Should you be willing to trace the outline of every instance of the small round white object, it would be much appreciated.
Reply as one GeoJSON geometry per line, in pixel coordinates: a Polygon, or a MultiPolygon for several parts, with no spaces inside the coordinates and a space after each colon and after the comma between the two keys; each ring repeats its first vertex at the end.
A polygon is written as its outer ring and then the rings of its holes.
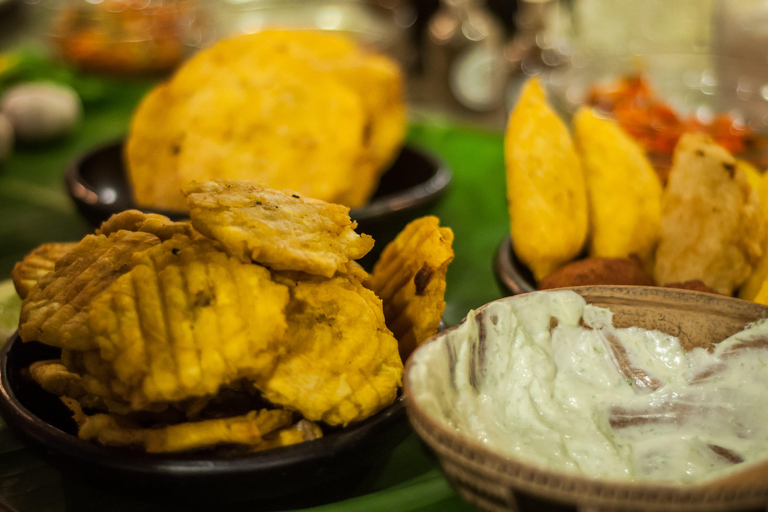
{"type": "Polygon", "coordinates": [[[12,125],[8,119],[4,115],[0,114],[0,162],[6,159],[11,154],[14,142],[14,130],[12,125]]]}
{"type": "Polygon", "coordinates": [[[31,142],[52,139],[66,134],[72,131],[79,122],[82,115],[82,104],[76,92],[68,86],[46,82],[37,82],[16,85],[12,87],[5,93],[0,101],[0,111],[12,124],[16,138],[22,141],[31,142]]]}

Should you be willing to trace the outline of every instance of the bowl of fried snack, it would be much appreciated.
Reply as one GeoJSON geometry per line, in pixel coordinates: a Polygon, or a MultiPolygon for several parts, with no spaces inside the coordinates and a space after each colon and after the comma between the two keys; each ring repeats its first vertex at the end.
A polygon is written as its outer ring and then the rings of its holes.
{"type": "Polygon", "coordinates": [[[131,209],[115,215],[78,243],[43,244],[15,266],[12,276],[22,302],[18,333],[0,353],[0,413],[25,441],[56,466],[120,488],[202,500],[266,499],[354,480],[380,461],[408,434],[400,392],[403,362],[417,345],[437,332],[443,312],[446,270],[453,257],[452,232],[431,215],[412,221],[383,251],[370,275],[357,263],[375,244],[369,235],[357,233],[346,207],[235,179],[188,183],[184,191],[190,206],[190,220],[181,222],[131,209]]]}
{"type": "Polygon", "coordinates": [[[584,105],[572,117],[570,129],[555,112],[541,83],[534,79],[526,83],[516,108],[511,112],[505,136],[505,154],[511,235],[499,245],[494,264],[497,278],[504,291],[518,293],[539,289],[598,284],[684,287],[766,303],[760,292],[768,269],[766,230],[768,200],[765,176],[747,161],[736,158],[708,134],[687,132],[678,137],[665,182],[654,168],[644,148],[615,121],[584,105]]]}
{"type": "Polygon", "coordinates": [[[768,442],[765,434],[766,376],[763,362],[768,324],[768,307],[734,298],[688,290],[633,286],[588,286],[535,292],[500,299],[470,312],[461,324],[441,333],[420,346],[406,363],[404,382],[407,412],[414,430],[436,454],[449,481],[461,496],[483,510],[558,510],[567,507],[582,510],[760,510],[768,504],[768,442]],[[524,508],[534,498],[540,501],[541,508],[524,508]]]}
{"type": "Polygon", "coordinates": [[[191,180],[242,179],[257,181],[275,189],[291,189],[303,196],[349,206],[362,231],[373,235],[383,244],[385,227],[397,224],[397,231],[386,233],[389,239],[410,220],[420,215],[443,194],[451,178],[446,164],[416,148],[404,147],[406,116],[402,70],[391,58],[368,50],[341,35],[304,30],[268,30],[224,40],[188,59],[170,79],[153,88],[135,109],[125,141],[95,149],[76,161],[67,171],[65,182],[80,211],[96,225],[123,209],[134,208],[175,218],[187,217],[189,210],[181,188],[191,180]]]}

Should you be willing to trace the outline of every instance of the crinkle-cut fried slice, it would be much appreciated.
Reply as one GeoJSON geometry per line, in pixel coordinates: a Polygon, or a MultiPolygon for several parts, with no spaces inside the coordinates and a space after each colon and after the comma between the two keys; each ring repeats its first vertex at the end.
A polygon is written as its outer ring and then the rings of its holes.
{"type": "Polygon", "coordinates": [[[297,411],[311,421],[323,421],[332,425],[344,425],[367,418],[395,400],[402,378],[403,366],[398,353],[397,342],[385,325],[381,302],[373,293],[354,281],[341,277],[326,279],[307,275],[304,280],[293,281],[288,277],[276,275],[274,279],[288,284],[291,290],[291,300],[287,308],[288,329],[282,343],[284,351],[272,373],[253,375],[253,382],[268,401],[297,411]]]}
{"type": "Polygon", "coordinates": [[[19,329],[19,333],[23,341],[36,340],[49,345],[80,350],[87,350],[96,348],[85,320],[90,303],[131,267],[134,255],[160,243],[160,239],[152,233],[120,231],[109,235],[88,235],[56,262],[55,271],[42,277],[22,302],[19,329]]]}
{"type": "Polygon", "coordinates": [[[699,280],[719,293],[729,295],[746,281],[762,256],[765,224],[757,192],[752,189],[742,169],[738,168],[736,160],[725,150],[704,134],[684,134],[677,144],[673,157],[673,165],[663,197],[661,229],[654,270],[654,278],[657,283],[663,283],[699,280]]]}
{"type": "Polygon", "coordinates": [[[432,216],[427,216],[415,220],[408,224],[398,236],[386,246],[374,267],[366,286],[382,299],[387,326],[391,329],[399,343],[401,356],[404,362],[410,353],[421,343],[437,332],[445,306],[446,275],[448,266],[455,256],[452,248],[453,234],[449,227],[439,227],[439,218],[432,216]]]}
{"type": "Polygon", "coordinates": [[[142,447],[149,453],[166,453],[190,451],[213,448],[222,445],[242,445],[255,446],[262,442],[264,435],[291,424],[294,414],[282,409],[253,411],[245,415],[225,418],[188,422],[152,428],[142,428],[127,418],[106,414],[86,415],[76,401],[66,398],[61,399],[73,412],[74,418],[79,428],[78,435],[81,439],[94,441],[107,446],[142,447]]]}
{"type": "Polygon", "coordinates": [[[289,299],[288,287],[272,282],[270,272],[260,265],[246,264],[220,251],[216,243],[204,238],[193,240],[178,236],[138,255],[132,269],[117,280],[91,304],[88,321],[102,360],[108,364],[115,377],[108,385],[111,391],[127,401],[136,411],[156,402],[174,402],[190,397],[215,394],[221,386],[245,375],[270,370],[281,350],[280,341],[286,329],[284,309],[289,299]]]}
{"type": "Polygon", "coordinates": [[[252,448],[252,451],[258,451],[296,444],[303,442],[321,438],[323,434],[319,425],[306,419],[302,419],[293,425],[278,430],[265,435],[263,441],[252,448]]]}
{"type": "Polygon", "coordinates": [[[171,239],[174,235],[184,235],[192,237],[196,234],[190,222],[179,222],[173,221],[167,217],[162,215],[151,213],[144,213],[138,210],[127,210],[122,212],[115,214],[102,223],[96,234],[109,235],[120,230],[139,232],[145,232],[153,234],[163,241],[171,239]]]}
{"type": "Polygon", "coordinates": [[[60,360],[41,360],[33,363],[28,369],[30,378],[46,391],[58,396],[67,396],[72,398],[79,399],[87,394],[81,384],[81,377],[76,373],[71,372],[60,360]]]}
{"type": "Polygon", "coordinates": [[[58,259],[73,249],[77,244],[75,241],[70,243],[47,243],[40,246],[35,249],[27,255],[20,261],[16,263],[11,273],[11,275],[15,288],[19,296],[23,299],[29,294],[29,292],[42,277],[55,270],[55,264],[58,259]]]}
{"type": "Polygon", "coordinates": [[[254,261],[278,270],[297,270],[330,278],[349,262],[360,258],[370,251],[375,241],[368,235],[355,233],[357,223],[350,220],[347,207],[300,196],[289,191],[280,191],[262,187],[246,181],[228,180],[218,180],[210,182],[192,182],[183,189],[191,207],[191,217],[194,227],[201,233],[220,242],[228,253],[246,262],[254,261]]]}

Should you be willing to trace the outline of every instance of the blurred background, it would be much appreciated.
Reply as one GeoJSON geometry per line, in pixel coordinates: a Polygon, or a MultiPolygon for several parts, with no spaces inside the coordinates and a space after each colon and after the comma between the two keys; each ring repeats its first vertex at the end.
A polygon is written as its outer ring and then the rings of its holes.
{"type": "Polygon", "coordinates": [[[502,126],[505,113],[515,98],[518,78],[565,68],[578,68],[612,61],[610,56],[634,56],[671,54],[692,56],[667,65],[677,71],[692,68],[704,73],[703,86],[714,80],[736,90],[741,74],[754,74],[753,66],[744,62],[765,59],[762,46],[768,37],[768,2],[759,0],[97,0],[0,0],[0,51],[25,46],[40,48],[82,71],[128,76],[166,73],[192,52],[221,38],[273,26],[315,28],[349,33],[369,46],[397,57],[408,73],[411,103],[427,109],[437,109],[477,122],[502,126]],[[692,55],[740,56],[742,64],[707,58],[705,63],[692,55]]]}

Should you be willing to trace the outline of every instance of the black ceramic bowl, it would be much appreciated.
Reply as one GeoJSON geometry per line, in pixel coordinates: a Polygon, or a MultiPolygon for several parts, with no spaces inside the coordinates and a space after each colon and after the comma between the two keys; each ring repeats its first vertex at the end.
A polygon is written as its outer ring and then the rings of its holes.
{"type": "Polygon", "coordinates": [[[506,295],[514,295],[531,292],[536,290],[536,283],[532,274],[525,264],[519,261],[514,251],[512,244],[511,236],[508,235],[501,240],[496,250],[493,261],[493,271],[497,282],[502,292],[506,295]]]}
{"type": "Polygon", "coordinates": [[[81,477],[95,486],[155,500],[159,498],[199,503],[284,499],[304,495],[310,504],[316,499],[322,502],[329,493],[336,493],[331,499],[338,499],[383,463],[390,453],[410,432],[402,397],[375,415],[361,422],[329,432],[321,439],[247,455],[229,456],[195,453],[181,455],[153,454],[102,446],[79,439],[69,410],[54,396],[44,391],[24,376],[23,371],[33,361],[59,357],[58,349],[35,342],[24,343],[15,334],[0,352],[0,414],[28,446],[49,463],[63,472],[81,477]]]}
{"type": "MultiPolygon", "coordinates": [[[[411,220],[427,213],[446,191],[452,176],[450,170],[444,162],[421,150],[405,146],[392,165],[382,176],[378,187],[369,203],[350,211],[351,218],[358,222],[358,232],[370,234],[376,242],[374,250],[360,262],[368,268],[382,248],[411,220]]],[[[65,184],[79,211],[95,228],[114,213],[136,208],[129,183],[124,168],[122,142],[115,142],[95,149],[87,153],[70,165],[65,174],[65,184]]],[[[151,210],[177,220],[188,217],[187,212],[151,210]]]]}

